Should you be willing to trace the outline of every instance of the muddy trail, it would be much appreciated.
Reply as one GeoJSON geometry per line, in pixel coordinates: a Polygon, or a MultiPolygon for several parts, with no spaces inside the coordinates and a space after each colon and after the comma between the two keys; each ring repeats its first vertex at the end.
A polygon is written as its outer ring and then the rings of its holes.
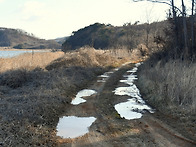
{"type": "MultiPolygon", "coordinates": [[[[157,116],[161,117],[160,116],[159,112],[151,113],[146,111],[141,118],[128,120],[120,117],[120,116],[115,109],[114,106],[122,102],[126,102],[129,96],[123,96],[115,95],[113,91],[116,87],[123,86],[127,85],[119,81],[123,79],[123,75],[126,75],[126,72],[134,67],[134,64],[128,64],[115,71],[109,73],[109,77],[105,76],[105,81],[103,81],[102,77],[98,77],[98,81],[88,87],[88,89],[94,89],[97,93],[90,96],[83,98],[87,101],[78,105],[71,105],[68,111],[63,115],[66,116],[89,117],[93,117],[97,118],[89,128],[89,132],[82,136],[74,138],[59,138],[59,146],[65,147],[78,146],[84,146],[86,147],[91,146],[124,147],[136,146],[157,147],[167,147],[165,146],[174,147],[189,147],[196,146],[195,142],[191,141],[175,131],[170,127],[160,120],[159,120],[157,116]]],[[[77,123],[80,125],[80,122],[77,123]]]]}

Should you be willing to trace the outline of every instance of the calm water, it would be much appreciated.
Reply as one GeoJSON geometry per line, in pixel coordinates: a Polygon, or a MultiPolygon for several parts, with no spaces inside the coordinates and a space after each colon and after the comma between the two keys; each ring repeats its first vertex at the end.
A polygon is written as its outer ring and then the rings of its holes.
{"type": "MultiPolygon", "coordinates": [[[[32,53],[32,51],[33,50],[10,50],[6,51],[4,50],[0,50],[0,58],[7,58],[17,56],[21,54],[28,53],[32,53]]],[[[36,51],[34,50],[33,52],[45,52],[43,51],[38,50],[36,51]]]]}
{"type": "Polygon", "coordinates": [[[78,104],[86,102],[86,100],[81,97],[85,97],[90,96],[97,93],[95,90],[85,89],[80,91],[79,91],[75,98],[75,99],[72,100],[71,104],[75,105],[79,105],[78,104]]]}
{"type": "Polygon", "coordinates": [[[136,67],[140,66],[140,63],[137,63],[133,69],[126,72],[129,74],[122,77],[127,78],[119,81],[126,84],[129,86],[123,87],[119,87],[115,89],[114,93],[117,95],[125,95],[131,97],[126,101],[128,102],[124,102],[117,104],[114,106],[116,110],[120,115],[123,118],[128,119],[128,120],[141,118],[143,113],[147,110],[148,111],[151,113],[155,112],[147,105],[145,103],[142,98],[140,94],[140,92],[136,85],[134,83],[135,80],[137,80],[137,76],[136,73],[138,68],[136,67]]]}
{"type": "Polygon", "coordinates": [[[65,138],[73,138],[81,136],[89,132],[88,128],[89,128],[96,119],[97,118],[91,117],[83,117],[69,116],[65,116],[61,118],[60,118],[59,122],[57,126],[57,136],[59,136],[65,138]]]}

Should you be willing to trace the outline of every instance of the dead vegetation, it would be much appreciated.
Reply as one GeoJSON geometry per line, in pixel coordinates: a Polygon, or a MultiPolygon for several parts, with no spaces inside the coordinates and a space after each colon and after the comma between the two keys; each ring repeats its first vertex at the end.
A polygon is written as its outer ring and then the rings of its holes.
{"type": "Polygon", "coordinates": [[[1,128],[0,133],[0,145],[5,146],[57,146],[56,137],[56,126],[58,122],[59,116],[63,114],[69,108],[71,99],[76,92],[90,83],[98,76],[110,68],[118,66],[126,62],[131,60],[131,52],[127,51],[123,51],[121,56],[120,54],[120,50],[110,51],[105,51],[82,48],[74,52],[74,51],[65,53],[62,57],[62,53],[35,53],[32,59],[32,54],[26,54],[13,58],[5,59],[1,59],[0,90],[0,124],[1,128]],[[56,58],[56,60],[50,64],[49,63],[56,58]]]}
{"type": "Polygon", "coordinates": [[[28,70],[32,70],[36,68],[43,68],[47,65],[52,61],[63,56],[64,54],[65,53],[58,51],[60,52],[46,52],[28,53],[14,57],[10,58],[0,58],[0,71],[1,73],[6,71],[10,70],[23,69],[21,68],[28,70]]]}
{"type": "Polygon", "coordinates": [[[196,115],[196,83],[195,79],[196,75],[196,64],[189,61],[174,60],[170,60],[166,62],[162,60],[158,62],[152,62],[152,60],[148,60],[142,67],[138,74],[139,78],[138,85],[144,97],[150,105],[154,107],[159,111],[167,116],[168,116],[168,121],[170,117],[178,121],[174,124],[170,123],[171,127],[177,128],[185,135],[191,139],[196,140],[195,134],[196,130],[195,124],[196,120],[195,113],[196,115]]]}
{"type": "Polygon", "coordinates": [[[133,52],[127,49],[120,49],[102,50],[96,50],[93,48],[84,47],[74,51],[70,51],[65,53],[65,55],[61,58],[53,62],[53,63],[46,67],[46,69],[51,70],[49,69],[64,67],[64,66],[68,67],[72,66],[89,67],[107,67],[111,66],[112,67],[116,67],[122,64],[131,60],[137,60],[135,59],[140,57],[139,56],[134,54],[134,55],[131,53],[133,52]]]}

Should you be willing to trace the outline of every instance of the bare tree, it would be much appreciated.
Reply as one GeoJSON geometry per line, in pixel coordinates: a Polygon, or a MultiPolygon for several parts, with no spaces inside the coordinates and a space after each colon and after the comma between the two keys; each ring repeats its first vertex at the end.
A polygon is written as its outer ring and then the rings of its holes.
{"type": "Polygon", "coordinates": [[[182,15],[183,25],[184,39],[184,44],[185,52],[185,56],[188,56],[189,52],[188,51],[187,35],[187,30],[186,17],[186,11],[184,3],[184,0],[181,0],[182,4],[182,15]]]}
{"type": "MultiPolygon", "coordinates": [[[[145,1],[156,3],[160,3],[168,5],[172,8],[172,14],[174,22],[175,29],[174,27],[175,35],[175,47],[176,45],[175,51],[177,55],[177,50],[179,42],[178,39],[178,28],[177,17],[176,13],[177,11],[181,11],[180,9],[175,6],[174,1],[175,0],[147,0],[145,1]]],[[[135,2],[139,2],[144,1],[146,0],[132,0],[135,2]]]]}
{"type": "Polygon", "coordinates": [[[191,55],[193,53],[194,45],[195,47],[194,40],[195,40],[194,35],[195,31],[194,33],[194,12],[195,4],[195,0],[192,0],[192,4],[191,15],[191,55]]]}
{"type": "MultiPolygon", "coordinates": [[[[170,6],[172,10],[172,14],[174,23],[175,41],[175,53],[177,56],[177,51],[180,46],[180,43],[181,41],[184,49],[184,55],[186,58],[189,54],[190,55],[188,43],[188,38],[187,23],[186,8],[184,2],[184,0],[181,0],[181,4],[182,8],[180,9],[179,7],[175,6],[174,0],[132,0],[135,2],[146,1],[156,3],[161,3],[166,4],[170,6]],[[179,24],[179,22],[177,21],[181,20],[177,18],[180,16],[181,16],[182,20],[182,22],[179,24]],[[179,36],[183,36],[183,41],[178,40],[180,39],[179,36]],[[181,23],[182,28],[183,31],[181,32],[180,27],[180,26],[181,23]],[[179,14],[179,16],[177,16],[177,11],[179,14]],[[178,34],[180,33],[182,33],[182,34],[178,34]]],[[[191,30],[191,38],[192,42],[191,47],[193,50],[194,46],[194,10],[195,0],[192,0],[192,12],[191,17],[192,15],[191,30]]]]}

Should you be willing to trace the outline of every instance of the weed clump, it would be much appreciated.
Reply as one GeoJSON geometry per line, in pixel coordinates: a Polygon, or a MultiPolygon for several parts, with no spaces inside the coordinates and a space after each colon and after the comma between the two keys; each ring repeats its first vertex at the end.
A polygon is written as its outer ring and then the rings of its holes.
{"type": "Polygon", "coordinates": [[[28,71],[24,69],[20,69],[22,70],[8,71],[0,75],[0,85],[3,86],[7,86],[14,89],[18,88],[24,85],[24,83],[26,83],[28,81],[29,77],[28,71]]]}

